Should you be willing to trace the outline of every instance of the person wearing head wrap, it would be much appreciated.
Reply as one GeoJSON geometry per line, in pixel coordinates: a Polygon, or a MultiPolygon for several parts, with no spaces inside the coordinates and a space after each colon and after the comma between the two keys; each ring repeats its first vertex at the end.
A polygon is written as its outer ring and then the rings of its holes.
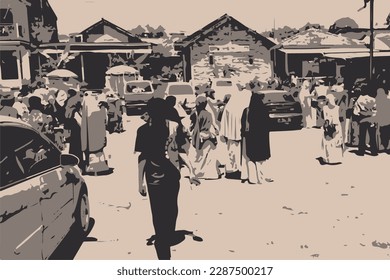
{"type": "Polygon", "coordinates": [[[242,115],[241,122],[242,148],[242,166],[241,179],[243,183],[247,181],[252,184],[261,184],[265,182],[272,182],[273,180],[265,177],[262,171],[264,162],[271,157],[269,133],[270,133],[270,120],[267,108],[266,107],[263,102],[264,94],[253,92],[251,98],[249,105],[244,111],[242,115]]]}
{"type": "Polygon", "coordinates": [[[175,232],[176,222],[178,214],[178,196],[180,184],[180,166],[176,160],[170,156],[173,149],[179,154],[180,158],[190,168],[190,183],[200,184],[192,175],[192,170],[191,165],[187,160],[186,154],[184,148],[179,144],[183,142],[178,138],[180,134],[171,126],[172,122],[176,123],[176,130],[178,126],[177,119],[170,106],[164,99],[156,98],[152,98],[147,102],[146,111],[142,117],[146,123],[138,128],[135,144],[135,152],[139,152],[138,163],[138,174],[139,192],[142,196],[146,196],[146,183],[150,201],[153,223],[155,231],[154,244],[158,258],[167,260],[171,258],[170,247],[182,241],[185,236],[178,237],[175,232]]]}
{"type": "Polygon", "coordinates": [[[218,167],[218,163],[215,151],[216,151],[217,139],[217,130],[214,124],[212,114],[206,110],[207,102],[207,97],[200,95],[196,99],[196,107],[190,117],[191,119],[192,144],[194,151],[192,158],[194,159],[193,163],[197,177],[204,179],[217,179],[221,176],[218,167]]]}
{"type": "Polygon", "coordinates": [[[311,86],[309,81],[305,80],[302,84],[298,97],[301,104],[302,110],[303,123],[303,127],[309,128],[309,127],[313,126],[311,102],[312,98],[310,91],[311,86]]]}
{"type": "Polygon", "coordinates": [[[256,85],[253,83],[244,87],[238,84],[238,92],[232,94],[222,114],[220,126],[220,134],[225,144],[226,149],[225,170],[226,174],[225,177],[229,179],[240,179],[241,161],[241,150],[240,146],[241,138],[241,119],[243,111],[249,104],[251,96],[251,92],[248,88],[249,86],[253,89],[256,85]]]}

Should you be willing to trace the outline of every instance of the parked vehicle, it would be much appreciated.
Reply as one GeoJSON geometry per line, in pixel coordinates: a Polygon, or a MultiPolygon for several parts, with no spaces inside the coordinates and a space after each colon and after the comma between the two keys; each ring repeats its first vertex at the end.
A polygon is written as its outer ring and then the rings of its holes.
{"type": "Polygon", "coordinates": [[[19,120],[8,117],[0,117],[0,236],[0,259],[48,259],[62,241],[70,232],[77,233],[81,237],[85,236],[89,230],[90,216],[87,186],[84,181],[77,166],[79,158],[68,154],[61,154],[59,149],[46,137],[36,131],[29,125],[19,120]]]}
{"type": "Polygon", "coordinates": [[[302,129],[302,109],[300,103],[290,94],[286,91],[282,90],[265,90],[258,92],[265,94],[264,101],[265,104],[268,109],[271,120],[271,130],[277,131],[282,130],[287,130],[302,129]]]}
{"type": "Polygon", "coordinates": [[[124,94],[124,98],[126,110],[127,114],[142,114],[149,99],[153,97],[154,90],[151,81],[147,80],[134,80],[136,81],[131,81],[126,84],[126,88],[124,94]]]}
{"type": "Polygon", "coordinates": [[[224,97],[228,94],[232,95],[233,94],[237,93],[238,89],[236,85],[231,79],[225,78],[219,78],[212,80],[211,88],[215,91],[215,99],[218,100],[224,100],[224,97]]]}
{"type": "Polygon", "coordinates": [[[196,98],[194,90],[190,83],[184,82],[170,82],[172,83],[168,83],[166,91],[166,96],[175,96],[176,98],[176,103],[181,106],[182,106],[186,113],[189,114],[195,106],[195,98],[196,98]]]}

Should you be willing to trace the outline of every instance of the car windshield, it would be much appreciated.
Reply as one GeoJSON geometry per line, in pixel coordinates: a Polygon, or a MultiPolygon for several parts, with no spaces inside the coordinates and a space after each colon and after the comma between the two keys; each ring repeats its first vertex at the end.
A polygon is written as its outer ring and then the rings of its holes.
{"type": "Polygon", "coordinates": [[[150,92],[154,91],[152,89],[152,86],[150,82],[131,82],[127,84],[127,92],[134,93],[150,92]]]}
{"type": "Polygon", "coordinates": [[[170,85],[168,90],[168,94],[171,95],[191,95],[193,94],[193,90],[191,86],[189,85],[170,85]]]}
{"type": "Polygon", "coordinates": [[[230,87],[232,86],[232,82],[230,81],[217,81],[216,84],[216,86],[221,87],[230,87]]]}
{"type": "Polygon", "coordinates": [[[272,92],[266,94],[264,99],[265,103],[275,102],[279,102],[294,101],[294,99],[292,95],[287,92],[272,92]]]}

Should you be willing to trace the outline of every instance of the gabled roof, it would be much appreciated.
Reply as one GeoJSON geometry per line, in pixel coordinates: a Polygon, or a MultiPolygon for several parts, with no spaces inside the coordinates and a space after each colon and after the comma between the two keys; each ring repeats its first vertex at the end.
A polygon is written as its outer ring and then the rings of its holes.
{"type": "Polygon", "coordinates": [[[258,40],[262,41],[263,45],[268,48],[270,48],[276,44],[271,41],[255,31],[247,27],[237,20],[228,14],[224,14],[224,15],[217,19],[213,21],[199,30],[188,36],[182,40],[175,43],[176,46],[180,48],[185,48],[192,45],[202,38],[206,37],[216,29],[220,27],[224,26],[229,23],[240,28],[240,29],[244,29],[252,36],[258,40]]]}
{"type": "Polygon", "coordinates": [[[33,0],[20,0],[18,1],[31,8],[36,8],[43,11],[41,12],[46,15],[49,14],[56,20],[58,19],[56,14],[48,1],[49,0],[43,0],[39,1],[33,0]]]}
{"type": "Polygon", "coordinates": [[[134,36],[134,35],[122,28],[103,18],[101,20],[92,25],[81,32],[79,33],[85,35],[92,34],[94,30],[95,30],[103,26],[108,26],[120,33],[128,37],[128,42],[133,43],[142,43],[142,40],[134,36]]]}
{"type": "Polygon", "coordinates": [[[329,32],[317,29],[311,28],[295,35],[285,40],[275,47],[276,48],[292,49],[293,48],[307,49],[326,48],[359,48],[364,47],[364,42],[346,37],[341,35],[337,35],[329,32]]]}

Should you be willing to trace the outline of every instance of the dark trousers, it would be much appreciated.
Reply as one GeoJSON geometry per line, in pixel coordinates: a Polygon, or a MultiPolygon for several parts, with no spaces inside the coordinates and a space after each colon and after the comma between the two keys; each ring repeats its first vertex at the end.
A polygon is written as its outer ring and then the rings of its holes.
{"type": "Polygon", "coordinates": [[[358,152],[363,155],[366,149],[366,135],[368,131],[369,136],[369,140],[370,148],[372,154],[376,154],[378,153],[378,149],[376,139],[376,133],[377,125],[372,125],[372,123],[368,122],[363,122],[359,124],[359,137],[358,152]]]}
{"type": "Polygon", "coordinates": [[[174,237],[177,217],[178,215],[178,204],[177,202],[179,190],[179,180],[171,180],[171,182],[165,184],[153,185],[148,184],[148,189],[154,228],[156,237],[154,245],[159,260],[169,260],[171,256],[170,248],[174,237]]]}
{"type": "Polygon", "coordinates": [[[380,131],[381,144],[382,144],[386,152],[387,151],[388,151],[390,147],[389,148],[390,132],[390,125],[386,125],[388,126],[384,126],[380,127],[379,131],[380,131]]]}
{"type": "Polygon", "coordinates": [[[78,157],[79,159],[79,163],[78,165],[82,170],[84,166],[83,154],[81,146],[81,129],[79,125],[75,122],[73,122],[69,128],[70,130],[70,136],[69,141],[70,145],[69,149],[69,153],[74,155],[78,157]]]}

